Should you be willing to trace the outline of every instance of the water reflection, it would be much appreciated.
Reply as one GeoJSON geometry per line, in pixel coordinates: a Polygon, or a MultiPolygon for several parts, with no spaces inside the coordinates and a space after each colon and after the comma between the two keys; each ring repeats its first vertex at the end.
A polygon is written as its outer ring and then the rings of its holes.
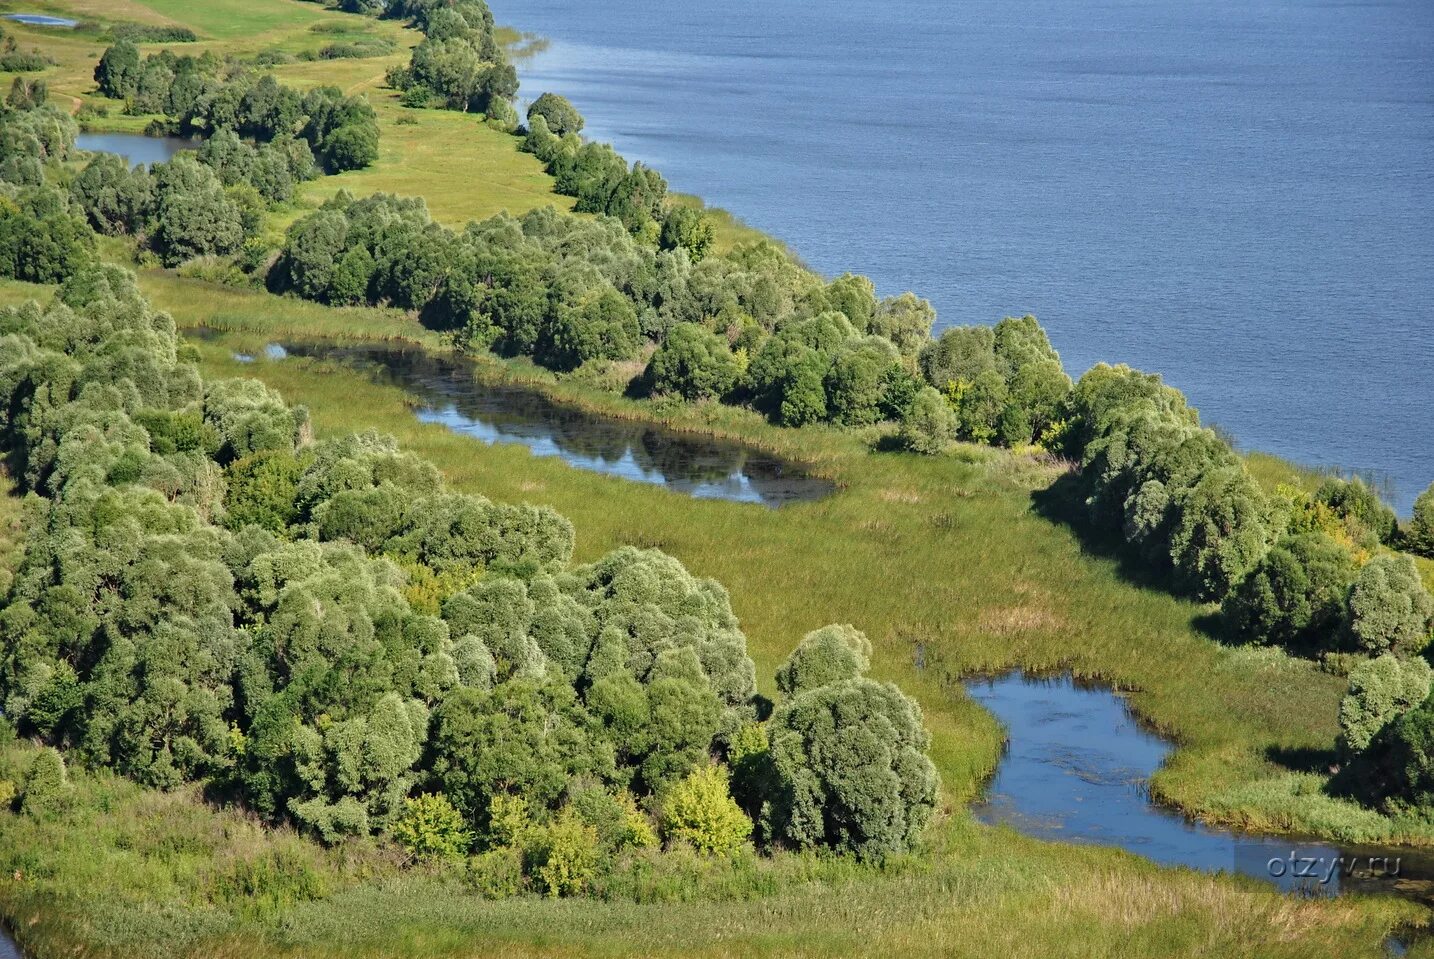
{"type": "Polygon", "coordinates": [[[76,146],[85,151],[113,153],[122,157],[132,166],[141,165],[146,167],[156,163],[167,161],[179,152],[197,149],[194,141],[176,137],[154,137],[138,134],[116,133],[80,133],[76,140],[76,146]]]}
{"type": "MultiPolygon", "coordinates": [[[[665,486],[694,497],[760,503],[771,507],[824,497],[835,489],[831,482],[805,474],[799,466],[774,455],[741,444],[674,432],[640,422],[596,416],[564,407],[531,390],[479,382],[466,362],[412,350],[378,346],[353,346],[307,343],[284,343],[265,347],[269,359],[290,355],[323,358],[361,369],[380,381],[399,386],[419,400],[418,418],[489,443],[520,443],[541,456],[556,456],[574,467],[639,482],[665,486]]],[[[253,355],[237,355],[242,360],[253,361],[253,355]]]]}
{"type": "Polygon", "coordinates": [[[973,807],[978,818],[989,823],[1006,823],[1030,835],[1057,841],[1119,846],[1165,865],[1241,873],[1276,885],[1283,890],[1328,896],[1350,891],[1387,892],[1434,902],[1434,854],[1424,850],[1356,845],[1242,834],[1195,823],[1151,803],[1147,782],[1173,747],[1140,725],[1122,699],[1104,687],[1081,685],[1069,676],[1038,678],[1012,673],[999,678],[968,681],[967,692],[997,715],[1008,731],[1008,748],[982,802],[973,807]]]}

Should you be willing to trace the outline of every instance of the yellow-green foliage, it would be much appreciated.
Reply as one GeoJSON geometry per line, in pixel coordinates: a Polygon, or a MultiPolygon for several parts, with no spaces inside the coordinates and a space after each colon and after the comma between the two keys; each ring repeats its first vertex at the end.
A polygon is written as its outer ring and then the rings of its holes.
{"type": "Polygon", "coordinates": [[[405,799],[404,809],[392,828],[393,838],[416,860],[459,860],[465,855],[473,841],[473,834],[466,828],[462,815],[442,793],[427,793],[405,799]]]}
{"type": "Polygon", "coordinates": [[[752,833],[752,822],[737,805],[730,794],[729,775],[726,768],[713,764],[696,767],[685,779],[675,785],[663,799],[661,819],[662,830],[668,841],[685,842],[702,852],[717,855],[729,855],[742,847],[752,833]]]}
{"type": "Polygon", "coordinates": [[[536,888],[552,897],[572,895],[585,891],[596,873],[600,856],[600,840],[595,829],[582,821],[568,809],[564,809],[552,822],[529,829],[523,837],[525,859],[529,874],[536,888]]]}

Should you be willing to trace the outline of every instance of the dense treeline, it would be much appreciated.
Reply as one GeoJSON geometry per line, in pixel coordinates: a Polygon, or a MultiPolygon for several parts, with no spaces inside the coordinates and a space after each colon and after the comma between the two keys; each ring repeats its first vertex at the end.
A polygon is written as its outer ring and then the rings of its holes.
{"type": "MultiPolygon", "coordinates": [[[[937,783],[918,706],[893,686],[864,678],[871,647],[854,628],[830,626],[804,638],[778,676],[784,699],[770,718],[726,591],[657,551],[622,548],[592,564],[572,567],[573,527],[549,508],[500,504],[447,489],[435,468],[374,433],[313,442],[305,415],[256,380],[201,380],[168,315],[152,311],[124,270],[94,265],[74,271],[47,308],[33,303],[0,312],[0,441],[31,500],[24,557],[0,612],[0,693],[7,722],[78,759],[162,788],[201,780],[215,798],[239,801],[271,821],[289,820],[327,839],[386,831],[416,856],[446,858],[486,849],[473,865],[481,883],[510,891],[526,884],[553,894],[579,892],[614,854],[667,839],[720,855],[745,844],[834,848],[873,858],[911,848],[933,811],[937,783]]],[[[63,797],[52,762],[25,784],[20,806],[39,815],[63,797]]]]}
{"type": "Polygon", "coordinates": [[[511,102],[518,89],[518,78],[494,34],[494,18],[485,0],[391,0],[381,12],[387,16],[408,20],[425,37],[413,50],[409,65],[389,71],[387,78],[390,86],[403,91],[403,103],[412,106],[425,106],[437,101],[450,109],[485,113],[491,121],[510,129],[517,121],[511,102]]]}
{"type": "Polygon", "coordinates": [[[259,74],[243,63],[226,63],[207,51],[199,56],[177,56],[168,49],[142,58],[135,43],[123,39],[106,49],[93,74],[102,95],[126,101],[126,110],[136,114],[162,113],[170,120],[152,132],[212,136],[225,129],[260,143],[303,140],[326,171],[333,173],[366,167],[377,159],[379,130],[372,106],[361,96],[346,96],[337,87],[320,87],[302,92],[280,84],[272,74],[259,74]]]}
{"type": "Polygon", "coordinates": [[[70,193],[95,230],[103,234],[133,236],[167,265],[176,265],[196,257],[235,255],[261,230],[263,212],[271,205],[291,199],[297,184],[319,173],[307,143],[297,139],[276,140],[253,147],[229,129],[221,129],[194,153],[184,152],[150,167],[131,167],[122,157],[100,152],[71,180],[70,193]]]}

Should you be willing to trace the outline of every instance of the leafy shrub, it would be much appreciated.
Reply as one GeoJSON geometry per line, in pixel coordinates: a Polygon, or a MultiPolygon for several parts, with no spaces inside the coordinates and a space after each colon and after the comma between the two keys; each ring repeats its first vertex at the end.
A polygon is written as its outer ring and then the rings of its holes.
{"type": "Polygon", "coordinates": [[[864,634],[850,625],[830,625],[806,634],[776,673],[776,682],[779,690],[789,698],[817,687],[863,675],[870,666],[871,644],[864,634]]]}
{"type": "Polygon", "coordinates": [[[1412,558],[1398,554],[1383,554],[1373,558],[1360,571],[1350,591],[1348,600],[1350,628],[1357,646],[1373,654],[1391,651],[1408,655],[1419,653],[1429,643],[1431,630],[1434,625],[1434,599],[1427,591],[1412,558]]]}
{"type": "Polygon", "coordinates": [[[500,846],[469,858],[464,875],[464,883],[482,898],[495,900],[504,899],[520,894],[524,887],[523,856],[522,849],[510,846],[500,846]]]}
{"type": "Polygon", "coordinates": [[[685,842],[704,853],[726,856],[740,848],[751,836],[753,823],[730,796],[728,771],[720,765],[708,764],[695,769],[667,792],[662,801],[661,825],[663,833],[669,841],[685,842]]]}
{"type": "Polygon", "coordinates": [[[1402,660],[1388,653],[1374,659],[1364,661],[1350,672],[1348,692],[1340,704],[1339,719],[1341,730],[1339,743],[1341,751],[1348,758],[1363,751],[1383,728],[1399,716],[1422,703],[1428,696],[1434,675],[1428,663],[1421,659],[1402,660]]]}
{"type": "Polygon", "coordinates": [[[438,861],[457,861],[464,857],[473,841],[473,835],[466,827],[462,815],[443,794],[427,793],[405,800],[404,810],[393,825],[392,832],[394,838],[414,859],[438,861]]]}
{"type": "Polygon", "coordinates": [[[1416,498],[1411,519],[1403,532],[1405,547],[1414,553],[1434,559],[1434,483],[1416,498]]]}
{"type": "Polygon", "coordinates": [[[906,448],[915,452],[927,454],[938,454],[948,448],[955,436],[957,425],[957,416],[943,395],[927,385],[917,394],[900,426],[900,439],[906,448]]]}
{"type": "Polygon", "coordinates": [[[27,815],[42,817],[61,811],[68,802],[71,791],[64,762],[59,752],[52,748],[45,748],[35,756],[25,777],[20,809],[27,815]]]}
{"type": "Polygon", "coordinates": [[[566,808],[551,823],[531,828],[524,837],[524,859],[527,872],[538,889],[553,897],[581,894],[596,875],[600,857],[600,841],[596,830],[566,808]]]}

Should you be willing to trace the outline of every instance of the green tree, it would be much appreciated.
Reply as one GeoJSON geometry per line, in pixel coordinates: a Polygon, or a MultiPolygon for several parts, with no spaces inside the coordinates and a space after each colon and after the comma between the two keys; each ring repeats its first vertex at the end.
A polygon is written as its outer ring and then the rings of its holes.
{"type": "Polygon", "coordinates": [[[115,99],[127,99],[135,94],[139,83],[141,60],[138,48],[134,43],[127,40],[121,40],[105,49],[94,71],[94,79],[102,95],[115,99]]]}
{"type": "Polygon", "coordinates": [[[1410,551],[1429,558],[1434,558],[1434,483],[1415,499],[1411,519],[1403,532],[1405,544],[1410,551]]]}
{"type": "Polygon", "coordinates": [[[696,324],[680,323],[671,329],[649,362],[647,376],[653,390],[659,393],[676,393],[688,399],[696,399],[720,397],[731,391],[739,375],[738,364],[724,339],[696,324]]]}
{"type": "Polygon", "coordinates": [[[527,109],[526,117],[530,122],[536,116],[541,116],[547,124],[547,129],[560,138],[568,133],[579,133],[585,124],[582,117],[567,98],[545,91],[527,109]]]}
{"type": "Polygon", "coordinates": [[[1341,703],[1339,711],[1340,734],[1339,745],[1342,754],[1348,759],[1363,752],[1383,728],[1401,715],[1418,706],[1428,697],[1434,673],[1423,659],[1402,660],[1388,653],[1363,662],[1350,671],[1348,691],[1341,703]]]}
{"type": "Polygon", "coordinates": [[[151,242],[167,265],[175,265],[197,256],[229,254],[238,249],[244,238],[239,206],[230,198],[216,174],[197,160],[181,154],[167,163],[158,165],[154,171],[154,229],[151,242]]]}
{"type": "Polygon", "coordinates": [[[1342,639],[1346,595],[1357,573],[1350,551],[1323,533],[1313,532],[1287,536],[1274,546],[1223,600],[1223,611],[1234,633],[1245,641],[1280,645],[1293,651],[1313,653],[1335,648],[1342,639]]]}
{"type": "Polygon", "coordinates": [[[824,685],[861,676],[870,667],[871,645],[865,634],[850,625],[829,625],[806,634],[776,673],[777,688],[788,698],[824,685]]]}
{"type": "Polygon", "coordinates": [[[1406,555],[1386,553],[1373,557],[1360,571],[1349,592],[1348,609],[1350,629],[1358,647],[1373,654],[1392,652],[1408,655],[1417,654],[1428,645],[1434,622],[1434,600],[1424,585],[1414,561],[1406,555]]]}
{"type": "Polygon", "coordinates": [[[929,742],[918,705],[892,685],[856,677],[801,692],[778,708],[770,723],[771,756],[778,789],[772,801],[770,828],[773,839],[799,847],[824,846],[872,859],[907,850],[917,842],[934,809],[938,783],[937,772],[927,754],[929,742]]]}
{"type": "Polygon", "coordinates": [[[899,437],[906,448],[919,453],[937,454],[948,448],[955,437],[957,422],[956,416],[945,398],[933,388],[925,385],[917,395],[901,424],[899,437]]]}

